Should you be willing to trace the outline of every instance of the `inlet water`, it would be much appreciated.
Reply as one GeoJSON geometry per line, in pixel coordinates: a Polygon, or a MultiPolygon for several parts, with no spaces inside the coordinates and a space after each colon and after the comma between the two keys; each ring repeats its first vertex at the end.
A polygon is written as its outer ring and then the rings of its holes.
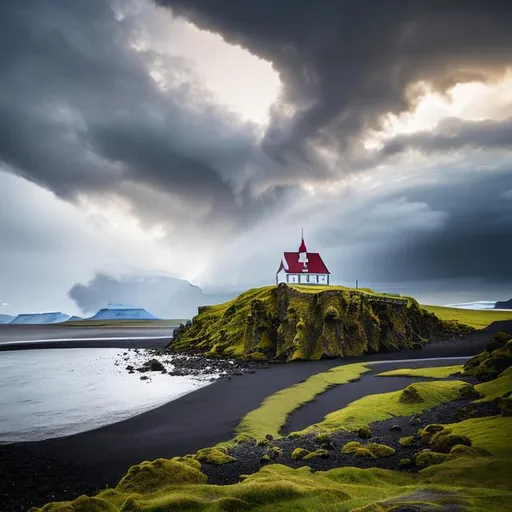
{"type": "Polygon", "coordinates": [[[141,380],[138,372],[130,374],[123,368],[126,364],[122,359],[123,350],[107,348],[97,349],[86,348],[82,349],[47,349],[0,352],[0,443],[40,440],[78,433],[123,420],[175,399],[210,383],[210,378],[182,377],[150,372],[150,380],[141,380]]]}

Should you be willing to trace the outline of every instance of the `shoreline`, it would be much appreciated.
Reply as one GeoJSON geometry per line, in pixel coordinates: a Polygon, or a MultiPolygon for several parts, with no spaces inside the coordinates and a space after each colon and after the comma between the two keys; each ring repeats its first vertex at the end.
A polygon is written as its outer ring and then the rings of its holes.
{"type": "Polygon", "coordinates": [[[41,505],[49,501],[71,499],[81,494],[92,494],[106,487],[114,487],[131,465],[147,460],[184,455],[229,439],[240,418],[258,406],[270,394],[299,382],[314,374],[341,365],[361,361],[386,363],[386,370],[414,359],[418,365],[431,366],[434,358],[471,356],[481,351],[495,331],[512,329],[512,322],[497,322],[488,328],[454,340],[429,344],[422,349],[347,358],[269,365],[268,368],[218,381],[151,410],[125,420],[79,434],[34,442],[0,445],[0,504],[0,510],[7,512],[41,505]]]}

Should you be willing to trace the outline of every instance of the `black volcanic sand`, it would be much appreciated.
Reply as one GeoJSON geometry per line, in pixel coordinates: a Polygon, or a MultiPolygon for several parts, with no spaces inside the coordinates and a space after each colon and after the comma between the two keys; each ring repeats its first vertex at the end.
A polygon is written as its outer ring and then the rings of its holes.
{"type": "MultiPolygon", "coordinates": [[[[291,432],[301,430],[312,424],[320,421],[328,414],[342,408],[365,395],[385,393],[399,390],[415,382],[422,382],[432,380],[428,378],[398,376],[394,377],[379,377],[375,375],[398,367],[417,368],[458,365],[467,362],[467,358],[440,360],[430,362],[422,361],[412,361],[408,362],[375,364],[371,366],[371,372],[365,373],[359,381],[351,382],[343,385],[335,386],[318,396],[312,401],[305,404],[291,414],[284,427],[280,430],[280,435],[287,435],[291,432]]],[[[441,380],[460,380],[460,377],[451,377],[441,380]]]]}
{"type": "MultiPolygon", "coordinates": [[[[299,382],[314,374],[340,365],[360,361],[397,360],[396,364],[384,364],[381,371],[412,365],[406,359],[471,356],[482,350],[496,331],[512,329],[512,322],[497,322],[489,328],[449,342],[433,343],[423,349],[389,354],[379,354],[363,357],[321,361],[270,365],[270,369],[262,369],[215,383],[155,409],[127,420],[77,435],[37,442],[0,445],[0,511],[5,512],[28,510],[31,506],[40,506],[49,501],[71,499],[81,494],[93,494],[106,487],[114,487],[130,466],[144,460],[188,454],[231,438],[234,429],[241,417],[256,407],[270,394],[299,382]]],[[[354,388],[351,400],[368,394],[382,392],[383,380],[363,377],[354,388]]],[[[435,366],[433,361],[415,361],[418,366],[435,366]]],[[[437,361],[436,365],[457,364],[454,360],[437,361]]],[[[324,400],[318,400],[303,408],[320,406],[324,400]]],[[[405,384],[404,378],[398,378],[401,385],[405,384]]],[[[328,391],[327,404],[333,391],[328,391]]],[[[310,423],[317,421],[318,417],[312,417],[310,423]]],[[[320,410],[311,414],[323,414],[320,410]]]]}

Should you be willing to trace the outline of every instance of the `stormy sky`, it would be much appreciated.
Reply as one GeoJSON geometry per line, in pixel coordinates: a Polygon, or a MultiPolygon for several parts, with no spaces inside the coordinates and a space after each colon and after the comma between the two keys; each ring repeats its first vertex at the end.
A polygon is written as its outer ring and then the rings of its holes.
{"type": "Polygon", "coordinates": [[[427,301],[449,302],[511,298],[512,290],[512,4],[508,1],[295,0],[234,2],[226,0],[28,0],[0,3],[0,313],[57,309],[76,310],[79,302],[70,290],[93,288],[96,297],[105,276],[122,280],[145,276],[180,277],[217,294],[272,282],[283,250],[297,250],[303,226],[310,251],[320,251],[336,282],[347,285],[356,281],[392,291],[414,293],[427,301]]]}

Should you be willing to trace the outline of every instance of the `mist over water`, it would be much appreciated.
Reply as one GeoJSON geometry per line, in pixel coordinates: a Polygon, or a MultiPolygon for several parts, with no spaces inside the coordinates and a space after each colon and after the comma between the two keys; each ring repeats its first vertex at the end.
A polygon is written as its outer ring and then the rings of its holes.
{"type": "Polygon", "coordinates": [[[117,367],[115,363],[125,351],[121,349],[44,349],[3,352],[0,357],[0,443],[40,440],[78,433],[123,420],[163,404],[210,383],[209,379],[163,375],[157,372],[151,372],[150,381],[141,381],[139,373],[129,374],[124,368],[125,364],[122,360],[117,367]]]}

